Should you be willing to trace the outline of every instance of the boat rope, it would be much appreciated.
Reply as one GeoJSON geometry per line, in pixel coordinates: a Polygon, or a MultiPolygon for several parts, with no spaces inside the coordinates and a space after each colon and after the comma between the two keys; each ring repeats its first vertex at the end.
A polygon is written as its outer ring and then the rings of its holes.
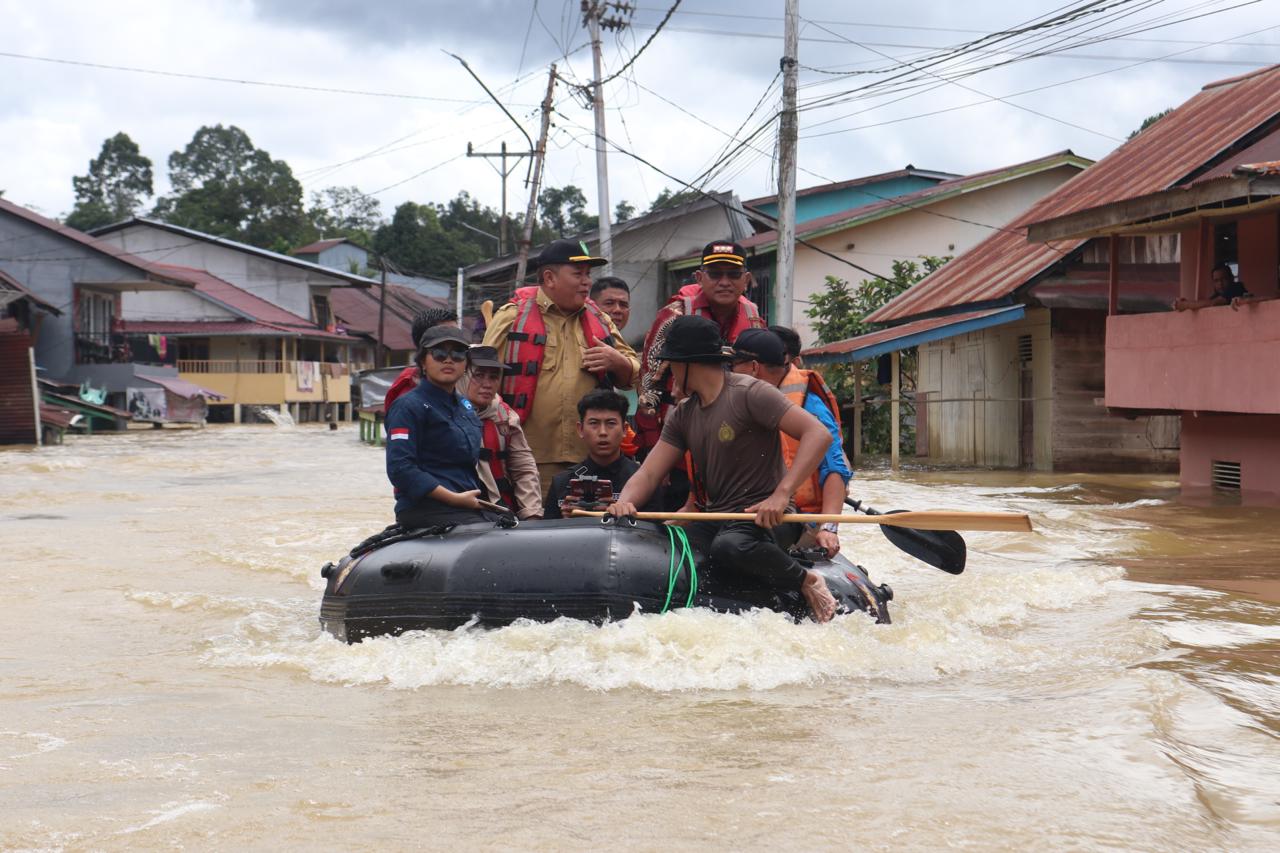
{"type": "Polygon", "coordinates": [[[673,525],[666,525],[669,538],[670,548],[668,587],[666,599],[660,612],[665,613],[669,610],[674,591],[683,570],[687,566],[690,578],[688,595],[684,607],[691,607],[696,595],[698,583],[696,567],[691,546],[683,529],[673,525]],[[679,550],[676,549],[679,542],[679,550]]]}

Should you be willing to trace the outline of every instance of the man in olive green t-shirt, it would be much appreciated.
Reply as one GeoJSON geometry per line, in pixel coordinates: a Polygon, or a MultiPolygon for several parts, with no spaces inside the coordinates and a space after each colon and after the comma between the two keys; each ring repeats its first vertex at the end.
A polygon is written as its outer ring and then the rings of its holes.
{"type": "Polygon", "coordinates": [[[672,321],[659,359],[669,362],[676,388],[689,396],[669,415],[657,444],[607,511],[616,518],[629,516],[651,496],[669,470],[681,463],[687,450],[692,460],[697,500],[702,511],[754,512],[754,521],[696,522],[686,527],[691,541],[718,565],[760,577],[782,588],[798,588],[817,621],[826,622],[834,615],[835,601],[820,573],[805,568],[780,547],[774,535],[796,489],[814,472],[832,439],[819,420],[785,398],[776,388],[749,377],[726,372],[728,358],[715,323],[697,316],[683,316],[672,321]],[[800,441],[792,468],[786,469],[778,436],[779,429],[800,441]]]}

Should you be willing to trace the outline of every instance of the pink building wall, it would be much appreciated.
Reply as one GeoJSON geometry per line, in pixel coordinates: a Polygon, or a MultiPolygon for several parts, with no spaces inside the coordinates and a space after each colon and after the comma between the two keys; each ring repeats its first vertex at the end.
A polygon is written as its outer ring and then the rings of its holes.
{"type": "Polygon", "coordinates": [[[1280,415],[1232,415],[1204,414],[1197,416],[1189,413],[1182,416],[1181,443],[1181,486],[1189,492],[1204,492],[1212,488],[1212,465],[1214,461],[1236,462],[1240,464],[1242,497],[1248,502],[1280,501],[1280,415]]]}
{"type": "Polygon", "coordinates": [[[1191,311],[1109,316],[1106,322],[1105,402],[1108,408],[1266,414],[1280,414],[1280,299],[1246,304],[1235,310],[1226,305],[1191,311]]]}

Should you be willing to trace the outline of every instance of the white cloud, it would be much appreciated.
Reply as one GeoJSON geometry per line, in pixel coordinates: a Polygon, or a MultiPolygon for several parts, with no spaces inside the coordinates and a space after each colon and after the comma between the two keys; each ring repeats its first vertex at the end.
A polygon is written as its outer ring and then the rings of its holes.
{"type": "MultiPolygon", "coordinates": [[[[493,89],[515,76],[526,30],[530,32],[523,81],[501,94],[532,136],[537,130],[536,106],[545,88],[545,64],[584,40],[575,3],[542,2],[538,8],[551,34],[530,19],[528,2],[361,4],[331,0],[291,3],[206,2],[201,4],[123,1],[107,5],[56,0],[37,5],[6,2],[2,51],[205,75],[444,98],[476,99],[478,105],[301,91],[129,73],[0,57],[0,131],[6,143],[0,181],[7,198],[57,215],[71,209],[71,176],[82,173],[104,138],[124,129],[156,164],[158,190],[165,189],[165,159],[203,124],[237,124],[275,157],[287,160],[309,189],[352,183],[367,191],[387,187],[463,153],[468,140],[489,151],[505,140],[514,151],[525,142],[445,49],[463,54],[493,89]],[[317,171],[384,146],[393,149],[332,171],[317,171]]],[[[882,98],[802,113],[800,166],[837,180],[906,165],[962,172],[991,168],[1066,148],[1097,158],[1115,143],[996,102],[913,120],[881,123],[982,99],[953,85],[894,103],[882,98]],[[812,132],[880,124],[835,135],[805,138],[812,132]],[[813,124],[844,114],[849,117],[819,128],[813,124]]],[[[688,3],[634,66],[635,79],[717,128],[734,131],[776,71],[781,41],[729,36],[724,32],[780,33],[780,24],[749,16],[778,16],[777,2],[688,3]]],[[[1205,82],[1248,70],[1240,65],[1152,63],[1016,98],[1016,103],[1121,139],[1147,115],[1184,101],[1205,82]]],[[[725,137],[622,78],[609,86],[608,136],[681,178],[699,174],[726,142],[725,137]]],[[[1056,6],[1046,0],[1031,11],[1001,3],[906,2],[861,4],[806,0],[801,11],[807,18],[995,30],[1056,6]]],[[[590,114],[559,85],[560,108],[546,171],[551,184],[577,183],[593,198],[595,181],[590,114]]],[[[463,189],[496,207],[500,184],[487,163],[460,158],[381,194],[386,212],[405,199],[444,201],[463,189]]],[[[1125,65],[1123,60],[1042,58],[968,78],[964,84],[989,95],[1002,95],[1125,65]]],[[[1276,19],[1280,0],[1266,2],[1141,37],[1207,43],[1264,27],[1276,19]]],[[[815,67],[864,68],[884,60],[808,25],[800,62],[815,67]]],[[[610,157],[611,200],[628,199],[642,209],[669,180],[616,153],[610,157]]],[[[774,140],[772,129],[762,134],[745,170],[711,184],[749,196],[770,191],[774,140]]],[[[966,33],[824,25],[863,40],[902,45],[951,44],[971,37],[966,33]]],[[[609,68],[636,50],[660,15],[660,2],[637,13],[635,30],[606,38],[609,68]]],[[[1191,43],[1132,41],[1082,48],[1093,55],[1153,57],[1197,46],[1191,43]]],[[[1225,46],[1187,52],[1183,60],[1267,61],[1275,47],[1225,46]]],[[[834,78],[805,70],[801,99],[858,86],[867,78],[834,78]]],[[[566,76],[587,74],[586,52],[559,61],[566,76]]],[[[509,206],[524,207],[523,169],[509,182],[509,206]]],[[[1251,44],[1277,45],[1275,29],[1247,38],[1251,44]]],[[[821,181],[801,171],[800,186],[821,181]]],[[[894,56],[913,50],[881,46],[894,56]]]]}

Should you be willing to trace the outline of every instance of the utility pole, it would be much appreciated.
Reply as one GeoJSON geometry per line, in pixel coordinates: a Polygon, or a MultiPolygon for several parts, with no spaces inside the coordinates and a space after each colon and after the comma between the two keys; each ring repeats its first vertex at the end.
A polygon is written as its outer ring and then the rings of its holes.
{"type": "Polygon", "coordinates": [[[611,270],[612,247],[610,218],[612,214],[608,186],[607,159],[600,31],[604,29],[620,30],[627,25],[627,19],[621,15],[604,17],[611,7],[624,15],[629,16],[635,9],[634,4],[623,2],[599,2],[595,0],[581,0],[581,8],[592,46],[594,79],[591,89],[592,107],[594,111],[597,177],[598,227],[601,256],[610,262],[601,272],[607,276],[611,270]]]}
{"type": "Polygon", "coordinates": [[[552,64],[550,68],[547,91],[541,106],[541,129],[539,138],[534,150],[529,202],[524,223],[523,234],[519,244],[516,279],[515,284],[519,288],[523,283],[526,273],[528,257],[532,241],[532,234],[536,215],[538,198],[549,131],[553,96],[556,78],[556,65],[552,64]]]}
{"type": "Polygon", "coordinates": [[[488,159],[499,158],[501,162],[501,168],[495,167],[501,179],[501,216],[498,240],[498,248],[497,253],[499,257],[504,256],[511,246],[508,231],[507,198],[507,179],[519,163],[520,159],[533,156],[534,151],[520,152],[509,152],[505,140],[501,145],[499,152],[477,152],[473,150],[472,143],[468,142],[467,149],[467,156],[484,158],[488,159]],[[508,168],[507,162],[509,158],[514,158],[515,162],[508,168]]]}
{"type": "Polygon", "coordinates": [[[386,359],[386,350],[384,334],[387,287],[387,269],[385,257],[379,255],[378,260],[381,271],[381,281],[379,305],[377,345],[376,366],[383,366],[386,359]]]}
{"type": "Polygon", "coordinates": [[[796,165],[798,134],[796,103],[798,60],[798,0],[785,0],[784,41],[784,54],[780,61],[780,69],[783,74],[783,106],[780,114],[779,141],[777,262],[774,322],[789,327],[793,326],[796,220],[796,165]]]}

